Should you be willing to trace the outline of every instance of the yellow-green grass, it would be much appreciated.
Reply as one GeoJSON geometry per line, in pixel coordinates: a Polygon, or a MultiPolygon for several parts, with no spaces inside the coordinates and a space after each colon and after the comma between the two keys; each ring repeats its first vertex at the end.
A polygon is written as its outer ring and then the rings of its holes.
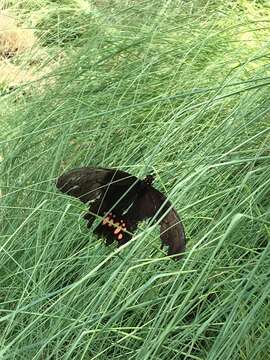
{"type": "MultiPolygon", "coordinates": [[[[2,97],[6,107],[1,122],[1,189],[0,330],[0,356],[4,359],[141,359],[249,360],[266,359],[269,353],[269,274],[269,187],[270,183],[269,114],[269,9],[265,3],[238,2],[122,1],[112,2],[99,2],[82,16],[69,14],[74,21],[63,20],[65,26],[58,45],[48,41],[42,45],[49,52],[65,51],[65,56],[55,69],[38,81],[19,87],[2,97]],[[144,226],[124,248],[107,247],[88,230],[81,216],[86,209],[81,203],[58,192],[54,185],[55,178],[65,170],[83,165],[117,167],[143,178],[149,172],[156,173],[156,187],[166,193],[182,217],[188,240],[186,256],[179,263],[168,259],[159,248],[158,226],[144,226]],[[73,33],[75,22],[84,28],[76,39],[64,36],[73,33]]],[[[29,1],[21,3],[27,13],[39,10],[29,1]]],[[[55,33],[55,23],[50,22],[51,34],[55,33]]],[[[46,2],[47,6],[54,9],[54,3],[46,2]]],[[[59,4],[66,10],[70,3],[59,4]]]]}

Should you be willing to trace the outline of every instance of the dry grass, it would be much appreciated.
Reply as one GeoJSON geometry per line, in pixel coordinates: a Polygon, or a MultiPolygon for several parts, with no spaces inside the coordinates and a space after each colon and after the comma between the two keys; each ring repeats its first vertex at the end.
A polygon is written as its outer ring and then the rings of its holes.
{"type": "Polygon", "coordinates": [[[34,80],[34,76],[30,70],[24,70],[17,66],[7,61],[2,60],[4,61],[0,61],[0,84],[8,84],[9,87],[16,86],[23,83],[34,80]]]}
{"type": "Polygon", "coordinates": [[[9,58],[17,54],[23,53],[27,50],[31,49],[35,45],[36,41],[35,35],[31,29],[25,29],[17,26],[15,18],[6,11],[2,11],[0,14],[0,57],[5,58],[9,58]]]}
{"type": "Polygon", "coordinates": [[[50,72],[53,66],[51,62],[45,69],[42,65],[43,61],[48,61],[48,55],[46,50],[40,46],[39,42],[32,29],[28,29],[18,25],[16,18],[18,19],[18,16],[14,15],[11,11],[4,10],[0,11],[0,87],[9,88],[30,82],[41,78],[49,72],[50,72]]]}

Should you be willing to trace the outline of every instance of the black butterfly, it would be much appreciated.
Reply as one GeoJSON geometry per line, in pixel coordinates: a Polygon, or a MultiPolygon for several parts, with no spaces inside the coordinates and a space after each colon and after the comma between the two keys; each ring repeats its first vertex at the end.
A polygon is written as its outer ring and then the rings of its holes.
{"type": "MultiPolygon", "coordinates": [[[[154,218],[155,222],[160,220],[160,235],[162,246],[168,246],[168,255],[180,254],[185,251],[185,235],[183,226],[179,217],[169,201],[162,193],[155,189],[152,185],[154,178],[152,175],[148,175],[143,181],[126,172],[114,169],[83,167],[83,168],[74,169],[60,176],[56,185],[62,192],[78,198],[84,203],[89,203],[89,212],[84,215],[84,219],[88,221],[88,227],[91,227],[97,215],[104,218],[94,231],[97,234],[106,237],[106,244],[112,244],[115,239],[118,243],[118,246],[122,245],[129,241],[132,237],[132,233],[136,230],[139,222],[149,218],[154,218]]],[[[175,259],[179,259],[178,255],[175,259]]]]}

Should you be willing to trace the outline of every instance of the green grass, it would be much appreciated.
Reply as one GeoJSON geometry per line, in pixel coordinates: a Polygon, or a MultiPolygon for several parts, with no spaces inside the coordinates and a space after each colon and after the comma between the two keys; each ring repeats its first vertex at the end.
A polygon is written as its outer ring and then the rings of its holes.
{"type": "MultiPolygon", "coordinates": [[[[39,81],[26,84],[3,96],[0,143],[1,164],[0,307],[0,359],[130,359],[255,360],[268,358],[270,338],[269,283],[270,166],[269,35],[270,9],[262,2],[177,1],[97,2],[81,15],[79,5],[76,12],[70,11],[71,1],[63,2],[63,19],[55,15],[55,2],[46,1],[47,11],[37,27],[44,49],[53,55],[65,52],[58,66],[39,81]],[[117,167],[141,177],[152,171],[156,174],[155,186],[167,194],[182,217],[188,240],[186,256],[179,262],[171,261],[159,248],[158,227],[143,226],[131,242],[121,248],[107,247],[88,230],[81,216],[85,209],[81,203],[58,192],[53,183],[64,170],[83,165],[117,167]]],[[[34,1],[20,2],[26,15],[42,12],[34,1]]]]}

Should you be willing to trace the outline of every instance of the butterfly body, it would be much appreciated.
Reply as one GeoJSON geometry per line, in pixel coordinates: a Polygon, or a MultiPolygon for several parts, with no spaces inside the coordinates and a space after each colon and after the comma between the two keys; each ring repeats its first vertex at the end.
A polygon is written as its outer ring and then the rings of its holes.
{"type": "Polygon", "coordinates": [[[89,212],[84,215],[84,219],[88,222],[88,227],[91,227],[97,216],[101,216],[102,220],[94,231],[98,235],[102,236],[106,238],[106,244],[110,244],[117,240],[118,246],[122,245],[127,242],[132,238],[132,234],[137,228],[139,222],[153,217],[156,222],[160,220],[162,245],[165,245],[169,247],[168,255],[181,254],[185,249],[185,236],[183,227],[179,217],[166,197],[152,186],[153,176],[149,175],[143,180],[117,169],[97,168],[84,167],[84,168],[75,169],[59,177],[56,186],[63,192],[67,194],[78,198],[83,202],[89,204],[89,212]]]}

